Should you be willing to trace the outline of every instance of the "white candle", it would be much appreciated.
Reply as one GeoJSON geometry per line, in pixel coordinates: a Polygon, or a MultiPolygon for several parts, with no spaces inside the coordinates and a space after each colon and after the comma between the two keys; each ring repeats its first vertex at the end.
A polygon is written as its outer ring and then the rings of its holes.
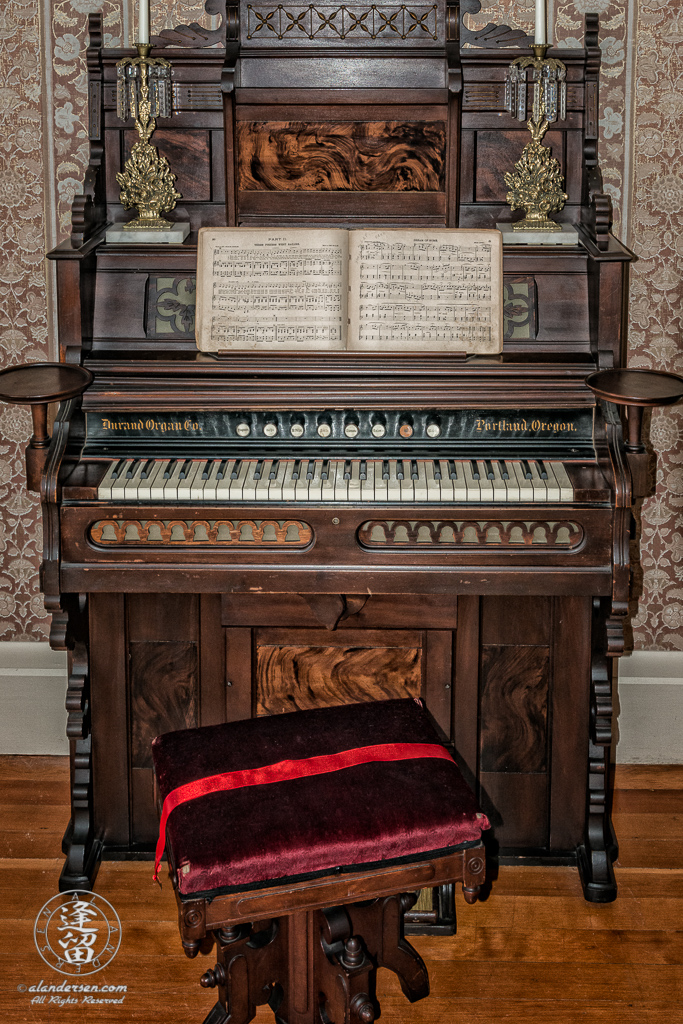
{"type": "Polygon", "coordinates": [[[546,0],[536,0],[535,9],[535,45],[547,45],[547,23],[546,0]]]}
{"type": "MultiPolygon", "coordinates": [[[[150,14],[149,0],[139,0],[138,23],[138,44],[149,44],[150,14]]],[[[538,22],[538,13],[537,15],[537,24],[538,22]]]]}

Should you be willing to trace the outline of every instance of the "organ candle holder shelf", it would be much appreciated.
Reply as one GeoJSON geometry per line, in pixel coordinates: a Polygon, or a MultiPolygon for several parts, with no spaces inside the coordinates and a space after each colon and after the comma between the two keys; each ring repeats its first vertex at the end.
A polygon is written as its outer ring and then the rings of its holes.
{"type": "Polygon", "coordinates": [[[559,224],[549,218],[549,213],[561,210],[567,199],[559,163],[541,142],[551,123],[566,119],[566,66],[561,60],[545,57],[548,46],[536,44],[532,47],[534,56],[527,55],[516,58],[507,69],[505,84],[505,105],[509,114],[521,121],[527,119],[527,72],[530,68],[533,87],[532,115],[527,125],[533,139],[525,147],[513,171],[504,175],[505,182],[510,190],[505,199],[512,210],[523,209],[526,215],[522,220],[512,224],[497,224],[508,244],[532,243],[537,244],[576,244],[579,235],[572,226],[559,224]]]}
{"type": "Polygon", "coordinates": [[[641,369],[612,369],[596,372],[587,377],[586,382],[598,398],[625,407],[627,416],[627,438],[625,445],[633,482],[633,497],[645,497],[649,492],[647,467],[648,455],[642,441],[642,417],[644,409],[675,404],[683,398],[683,377],[670,373],[641,369]]]}
{"type": "Polygon", "coordinates": [[[93,380],[93,375],[81,366],[56,363],[37,363],[11,367],[0,371],[0,400],[13,404],[31,406],[33,433],[26,450],[27,485],[29,490],[39,493],[41,476],[46,462],[51,438],[47,429],[47,410],[50,403],[63,401],[79,396],[93,380]]]}
{"type": "Polygon", "coordinates": [[[137,207],[139,216],[124,224],[117,224],[106,231],[106,242],[178,243],[184,241],[190,230],[189,223],[171,223],[159,215],[173,210],[181,196],[175,187],[176,175],[172,173],[167,160],[149,141],[156,127],[156,117],[170,117],[172,110],[171,78],[172,70],[169,62],[163,58],[150,58],[151,47],[148,43],[137,43],[137,58],[125,57],[117,63],[117,112],[119,119],[125,121],[132,116],[140,139],[134,146],[122,172],[115,176],[121,188],[121,201],[125,209],[137,207]]]}

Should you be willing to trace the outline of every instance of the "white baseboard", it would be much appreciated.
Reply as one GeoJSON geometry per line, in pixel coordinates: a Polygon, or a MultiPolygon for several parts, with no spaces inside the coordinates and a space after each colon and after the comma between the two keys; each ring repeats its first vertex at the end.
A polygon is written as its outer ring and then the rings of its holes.
{"type": "Polygon", "coordinates": [[[67,754],[69,749],[65,734],[66,722],[65,702],[67,678],[67,657],[65,653],[52,651],[47,642],[0,642],[0,692],[2,696],[2,713],[0,717],[0,754],[67,754]]]}
{"type": "Polygon", "coordinates": [[[620,764],[683,764],[683,651],[637,651],[620,659],[618,663],[618,697],[615,703],[617,739],[615,761],[620,764]]]}
{"type": "MultiPolygon", "coordinates": [[[[616,762],[622,764],[683,763],[683,652],[636,652],[619,660],[618,698],[615,702],[616,722],[616,762]]],[[[0,754],[66,754],[68,749],[65,733],[66,713],[64,709],[67,673],[65,654],[51,651],[47,643],[19,642],[0,642],[0,692],[2,696],[2,714],[0,718],[0,754]]]]}

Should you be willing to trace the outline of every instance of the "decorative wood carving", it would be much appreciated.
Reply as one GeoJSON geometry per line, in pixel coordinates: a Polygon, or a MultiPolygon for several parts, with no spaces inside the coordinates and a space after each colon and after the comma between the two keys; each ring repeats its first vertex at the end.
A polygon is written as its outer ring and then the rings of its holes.
{"type": "Polygon", "coordinates": [[[322,3],[308,4],[266,3],[246,3],[246,22],[243,40],[247,42],[258,40],[260,44],[284,40],[288,42],[307,41],[341,41],[349,38],[361,43],[387,41],[394,45],[398,39],[437,40],[444,27],[439,24],[439,4],[412,5],[391,3],[329,4],[322,3]]]}
{"type": "Polygon", "coordinates": [[[439,547],[460,548],[504,546],[511,547],[552,547],[570,550],[578,548],[582,543],[584,535],[582,525],[568,520],[558,521],[520,521],[472,520],[446,521],[410,520],[372,520],[363,523],[358,530],[359,543],[366,548],[409,547],[427,551],[435,546],[439,547]]]}
{"type": "Polygon", "coordinates": [[[103,42],[102,14],[88,14],[89,46],[85,54],[88,72],[88,94],[89,161],[81,194],[74,196],[71,213],[71,246],[77,249],[97,230],[106,223],[106,206],[104,172],[104,146],[102,134],[103,116],[103,72],[101,54],[103,42]]]}
{"type": "Polygon", "coordinates": [[[446,130],[444,122],[315,122],[306,124],[298,122],[242,122],[237,125],[238,155],[238,186],[240,190],[303,191],[404,191],[443,192],[445,183],[445,150],[446,130]]]}
{"type": "Polygon", "coordinates": [[[314,538],[312,528],[302,521],[294,520],[122,520],[108,519],[95,522],[90,527],[90,539],[97,545],[125,548],[140,546],[191,546],[195,547],[231,545],[247,545],[253,548],[263,546],[286,546],[290,548],[306,548],[314,538]]]}
{"type": "Polygon", "coordinates": [[[518,29],[513,29],[506,25],[497,25],[493,23],[489,23],[481,29],[471,30],[464,22],[465,15],[475,15],[480,13],[482,7],[481,0],[460,0],[460,14],[461,20],[460,37],[461,45],[474,47],[497,48],[503,48],[515,46],[521,47],[533,44],[533,37],[518,29]]]}
{"type": "Polygon", "coordinates": [[[230,31],[235,32],[239,16],[239,5],[225,0],[205,0],[204,8],[207,14],[220,17],[220,23],[215,29],[209,29],[194,22],[188,25],[180,25],[172,29],[165,29],[156,36],[151,37],[151,43],[155,48],[174,47],[187,47],[198,48],[215,46],[223,44],[226,38],[237,38],[228,34],[230,31]]]}

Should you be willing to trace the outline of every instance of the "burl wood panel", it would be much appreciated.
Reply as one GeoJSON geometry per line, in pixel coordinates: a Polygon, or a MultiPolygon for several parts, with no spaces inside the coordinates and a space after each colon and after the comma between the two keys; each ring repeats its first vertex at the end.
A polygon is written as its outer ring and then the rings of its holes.
{"type": "Polygon", "coordinates": [[[303,709],[381,699],[420,697],[422,676],[422,650],[418,647],[367,648],[351,647],[319,647],[288,645],[257,645],[257,715],[269,715],[303,709]]]}
{"type": "Polygon", "coordinates": [[[499,646],[485,646],[482,651],[480,711],[480,768],[482,772],[522,772],[529,773],[546,772],[548,763],[547,745],[548,713],[549,653],[546,647],[499,646]]]}
{"type": "Polygon", "coordinates": [[[131,765],[135,768],[152,768],[151,743],[153,738],[160,733],[198,726],[198,660],[196,643],[184,641],[132,642],[129,647],[130,675],[131,765]]]}
{"type": "Polygon", "coordinates": [[[329,191],[444,192],[446,127],[444,122],[313,122],[242,122],[237,123],[238,169],[238,188],[242,191],[329,191]]]}
{"type": "MultiPolygon", "coordinates": [[[[177,177],[175,185],[185,202],[210,202],[213,198],[212,189],[210,156],[211,152],[211,132],[204,130],[178,130],[160,128],[156,130],[151,143],[158,149],[160,155],[166,157],[172,171],[177,177]]],[[[133,146],[138,140],[137,132],[127,131],[123,133],[124,163],[128,160],[133,146]]],[[[118,199],[119,187],[114,178],[113,187],[115,194],[111,198],[115,203],[118,199]]]]}

